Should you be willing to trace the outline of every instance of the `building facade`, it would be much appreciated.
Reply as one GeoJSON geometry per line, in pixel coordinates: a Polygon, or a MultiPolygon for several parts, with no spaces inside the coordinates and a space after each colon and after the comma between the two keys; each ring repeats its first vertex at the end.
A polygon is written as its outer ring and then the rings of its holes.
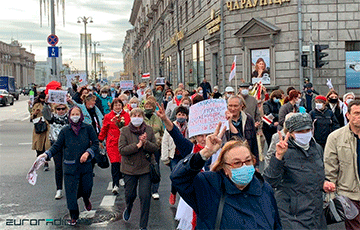
{"type": "MultiPolygon", "coordinates": [[[[260,80],[266,85],[279,86],[284,89],[289,86],[303,87],[303,78],[310,78],[316,89],[323,94],[328,92],[327,79],[331,79],[334,88],[341,94],[350,91],[360,94],[360,33],[359,24],[360,20],[359,1],[352,0],[210,0],[134,0],[130,20],[134,32],[129,35],[133,37],[132,56],[134,76],[136,80],[140,82],[142,73],[150,72],[152,81],[161,75],[174,84],[181,82],[196,86],[206,77],[212,86],[218,85],[221,92],[227,85],[236,86],[242,82],[256,82],[260,80]],[[322,60],[329,62],[320,68],[315,68],[315,44],[330,46],[323,51],[329,55],[322,60]],[[236,56],[236,77],[229,82],[229,75],[236,56]]],[[[124,67],[129,58],[124,60],[124,67]]]]}
{"type": "Polygon", "coordinates": [[[22,46],[18,41],[14,40],[9,44],[0,41],[0,76],[14,76],[16,83],[16,87],[23,87],[28,85],[34,82],[35,68],[35,54],[27,51],[22,46]]]}

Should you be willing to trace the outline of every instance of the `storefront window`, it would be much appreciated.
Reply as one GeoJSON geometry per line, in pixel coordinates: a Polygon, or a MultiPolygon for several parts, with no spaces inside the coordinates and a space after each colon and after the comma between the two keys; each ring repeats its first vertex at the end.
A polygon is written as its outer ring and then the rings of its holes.
{"type": "Polygon", "coordinates": [[[202,40],[198,42],[193,44],[192,48],[193,52],[193,78],[194,82],[198,85],[202,82],[205,76],[205,59],[204,61],[205,55],[204,44],[204,40],[202,40]]]}
{"type": "Polygon", "coordinates": [[[194,44],[193,44],[192,48],[193,64],[192,72],[193,74],[193,81],[194,83],[197,79],[197,73],[198,75],[197,66],[198,68],[197,60],[198,56],[197,47],[197,43],[196,43],[194,44]]]}

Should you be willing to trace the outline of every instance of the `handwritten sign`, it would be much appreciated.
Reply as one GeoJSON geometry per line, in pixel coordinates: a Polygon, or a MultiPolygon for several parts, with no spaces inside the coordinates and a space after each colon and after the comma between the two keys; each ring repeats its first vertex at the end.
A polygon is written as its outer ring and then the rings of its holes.
{"type": "Polygon", "coordinates": [[[228,130],[228,122],[226,119],[225,113],[227,109],[227,102],[223,99],[208,99],[210,100],[205,100],[198,103],[190,107],[188,128],[189,126],[189,137],[193,137],[197,135],[205,134],[209,134],[214,132],[218,123],[222,121],[222,124],[227,126],[228,130]]]}
{"type": "Polygon", "coordinates": [[[49,90],[48,97],[49,95],[48,102],[51,103],[61,104],[65,104],[67,103],[66,101],[67,91],[57,90],[49,90]]]}
{"type": "Polygon", "coordinates": [[[120,88],[123,90],[132,90],[134,85],[133,80],[127,80],[125,81],[120,81],[120,88]]]}
{"type": "Polygon", "coordinates": [[[83,86],[87,85],[87,83],[86,74],[84,73],[80,73],[78,74],[74,74],[66,75],[67,81],[67,88],[72,87],[72,83],[74,83],[78,85],[79,86],[83,86]]]}

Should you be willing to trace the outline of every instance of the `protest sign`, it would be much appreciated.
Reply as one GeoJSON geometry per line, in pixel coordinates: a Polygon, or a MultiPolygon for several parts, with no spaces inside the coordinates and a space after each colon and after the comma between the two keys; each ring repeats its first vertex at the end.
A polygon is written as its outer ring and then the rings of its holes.
{"type": "Polygon", "coordinates": [[[155,85],[165,85],[165,78],[157,78],[155,82],[155,85]]]}
{"type": "Polygon", "coordinates": [[[67,103],[66,101],[67,91],[57,90],[49,90],[48,93],[49,99],[48,97],[48,102],[51,103],[61,104],[65,104],[67,103]]]}
{"type": "Polygon", "coordinates": [[[45,162],[45,158],[37,158],[35,161],[27,174],[27,176],[26,178],[31,185],[36,185],[37,175],[36,171],[40,169],[40,168],[45,162]]]}
{"type": "Polygon", "coordinates": [[[189,137],[193,137],[197,135],[205,134],[209,134],[214,132],[218,123],[220,122],[228,128],[228,122],[226,119],[225,113],[227,109],[227,102],[223,99],[208,99],[210,100],[205,100],[198,103],[190,107],[188,127],[189,129],[189,137]]]}
{"type": "Polygon", "coordinates": [[[133,86],[134,86],[133,80],[123,80],[125,81],[120,81],[120,88],[123,90],[133,90],[133,86]]]}
{"type": "Polygon", "coordinates": [[[66,75],[67,81],[67,88],[72,87],[72,84],[71,83],[73,82],[79,86],[83,86],[88,84],[87,83],[86,74],[85,73],[81,73],[79,74],[74,74],[66,75]]]}

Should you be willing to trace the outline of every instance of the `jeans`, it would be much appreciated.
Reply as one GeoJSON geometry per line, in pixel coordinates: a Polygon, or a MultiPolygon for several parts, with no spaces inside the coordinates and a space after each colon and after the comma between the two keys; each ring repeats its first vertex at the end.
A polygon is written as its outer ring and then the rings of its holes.
{"type": "Polygon", "coordinates": [[[124,174],[125,188],[125,196],[126,206],[130,213],[133,207],[133,204],[137,196],[137,189],[139,183],[139,188],[140,208],[141,212],[140,219],[140,228],[147,228],[149,213],[150,209],[151,195],[151,188],[150,173],[145,173],[147,174],[137,175],[130,175],[124,174]]]}
{"type": "MultiPolygon", "coordinates": [[[[154,194],[154,193],[158,193],[159,186],[160,182],[155,184],[153,182],[152,184],[151,193],[154,194]]],[[[160,163],[159,165],[161,155],[160,151],[158,151],[154,154],[155,156],[155,160],[160,167],[160,163]]]]}

